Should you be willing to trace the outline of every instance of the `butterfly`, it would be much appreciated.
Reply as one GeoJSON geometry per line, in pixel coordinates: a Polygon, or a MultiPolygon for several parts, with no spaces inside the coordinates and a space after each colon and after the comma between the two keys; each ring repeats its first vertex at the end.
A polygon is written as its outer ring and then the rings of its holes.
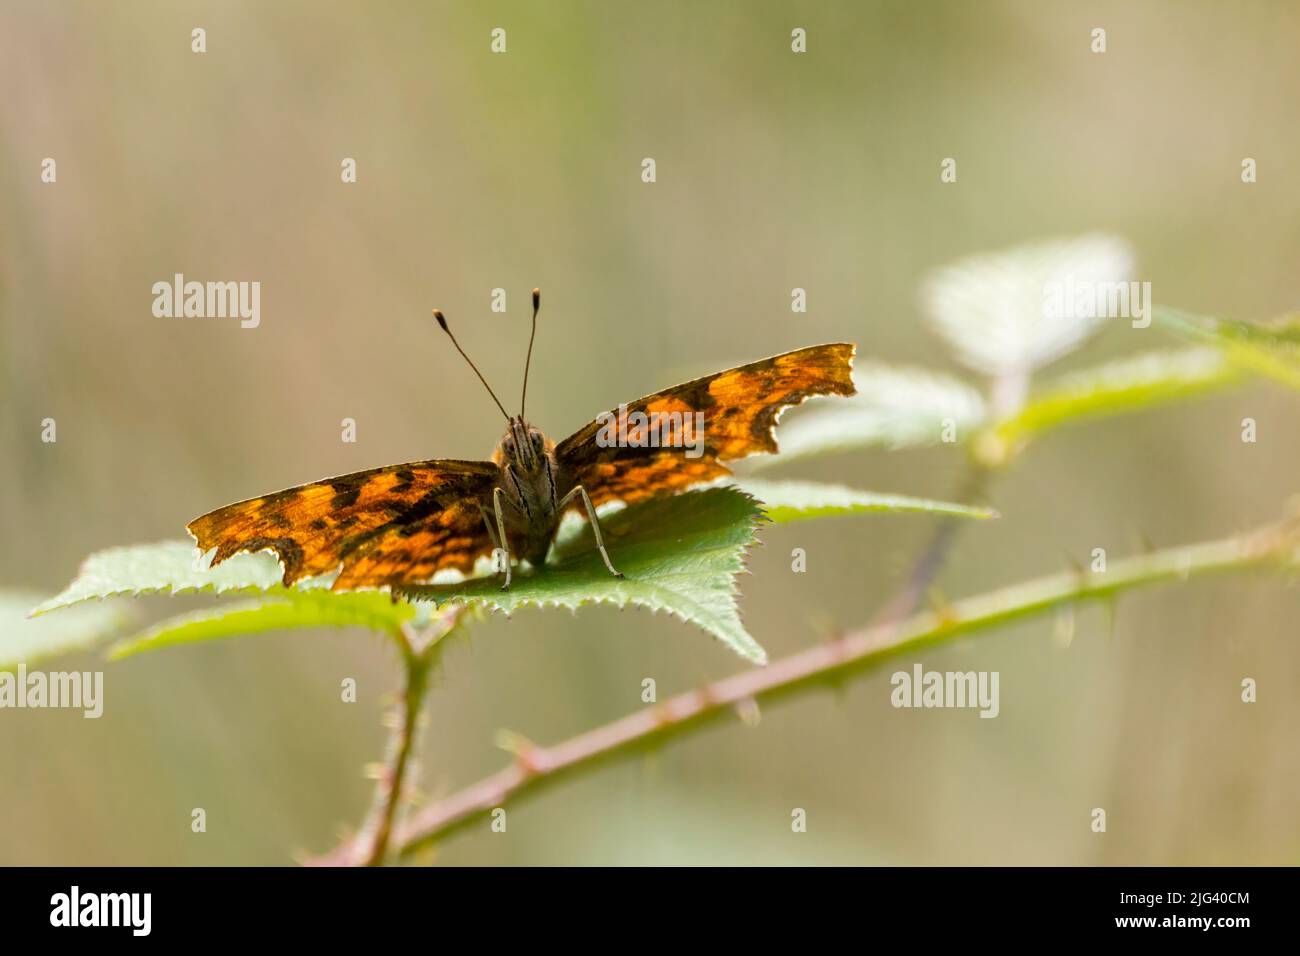
{"type": "Polygon", "coordinates": [[[511,416],[453,335],[441,310],[433,316],[507,419],[507,428],[490,461],[433,459],[389,466],[326,479],[225,506],[191,521],[186,528],[215,565],[237,553],[271,550],[282,564],[284,585],[338,570],[333,589],[398,588],[427,582],[442,570],[470,573],[480,558],[491,557],[509,589],[512,560],[523,559],[536,568],[543,564],[564,513],[583,508],[607,570],[620,577],[602,537],[597,508],[611,500],[630,504],[718,479],[732,473],[723,462],[778,450],[773,431],[780,412],[815,395],[854,395],[851,368],[856,346],[837,342],[799,349],[665,389],[605,414],[557,444],[525,420],[527,383],[541,294],[534,288],[532,321],[519,414],[511,416]]]}

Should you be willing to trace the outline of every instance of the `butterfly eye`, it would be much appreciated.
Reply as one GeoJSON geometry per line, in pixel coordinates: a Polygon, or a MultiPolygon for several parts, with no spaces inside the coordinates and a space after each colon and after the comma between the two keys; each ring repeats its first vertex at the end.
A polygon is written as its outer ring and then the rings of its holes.
{"type": "Polygon", "coordinates": [[[540,451],[543,443],[542,436],[538,433],[534,433],[532,437],[532,444],[535,450],[540,451]]]}

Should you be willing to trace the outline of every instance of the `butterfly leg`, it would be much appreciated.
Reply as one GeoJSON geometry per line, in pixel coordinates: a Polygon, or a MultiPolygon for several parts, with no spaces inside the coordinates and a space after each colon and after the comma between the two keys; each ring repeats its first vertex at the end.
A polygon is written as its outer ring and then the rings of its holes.
{"type": "Polygon", "coordinates": [[[600,554],[609,572],[616,578],[621,578],[625,576],[613,566],[604,544],[601,530],[593,504],[585,488],[581,485],[577,485],[561,500],[558,511],[562,512],[567,505],[576,497],[580,496],[585,507],[589,521],[592,527],[596,544],[600,554]]]}
{"type": "Polygon", "coordinates": [[[493,547],[498,549],[501,547],[499,539],[497,535],[497,531],[493,524],[492,518],[485,506],[480,503],[479,508],[486,529],[493,544],[493,547]]]}
{"type": "Polygon", "coordinates": [[[508,590],[511,582],[511,562],[505,528],[502,504],[503,496],[503,489],[498,486],[493,489],[493,497],[495,516],[497,528],[497,549],[505,551],[505,580],[500,590],[508,590]]]}

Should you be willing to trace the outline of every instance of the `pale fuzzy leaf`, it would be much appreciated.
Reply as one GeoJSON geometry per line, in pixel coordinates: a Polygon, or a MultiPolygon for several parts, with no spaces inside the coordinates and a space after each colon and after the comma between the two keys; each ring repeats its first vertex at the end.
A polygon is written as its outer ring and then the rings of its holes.
{"type": "Polygon", "coordinates": [[[287,590],[281,595],[270,595],[257,599],[201,610],[167,619],[139,635],[115,645],[110,649],[110,657],[117,659],[147,650],[278,630],[320,627],[362,627],[383,633],[392,633],[416,617],[416,609],[407,602],[393,600],[386,592],[335,592],[315,587],[308,590],[287,590]]]}
{"type": "Polygon", "coordinates": [[[1242,376],[1219,351],[1209,347],[1144,353],[1065,375],[1057,379],[1030,400],[1020,412],[996,426],[995,433],[1003,442],[1017,442],[1058,425],[1072,420],[1116,414],[1195,395],[1231,383],[1242,376]]]}
{"type": "Polygon", "coordinates": [[[1292,388],[1300,388],[1300,314],[1285,315],[1269,321],[1252,323],[1211,318],[1169,309],[1157,311],[1157,318],[1163,326],[1187,338],[1216,347],[1236,366],[1283,383],[1292,388]]]}
{"type": "Polygon", "coordinates": [[[154,544],[113,548],[92,554],[83,564],[77,576],[62,592],[39,605],[32,613],[40,614],[88,600],[160,592],[177,593],[201,591],[220,593],[245,590],[283,589],[281,584],[282,570],[277,558],[269,552],[236,555],[214,568],[204,568],[195,544],[185,541],[167,541],[154,544]]]}
{"type": "Polygon", "coordinates": [[[1073,349],[1107,320],[1099,317],[1048,317],[1046,308],[1050,289],[1070,283],[1085,284],[1130,281],[1135,261],[1129,245],[1118,238],[1095,234],[1023,245],[999,252],[969,257],[935,271],[924,285],[922,300],[931,325],[952,345],[959,360],[971,368],[997,378],[1023,376],[1073,349]]]}
{"type": "Polygon", "coordinates": [[[758,499],[766,517],[775,523],[785,523],[827,516],[860,513],[925,513],[981,519],[997,517],[997,513],[991,509],[898,495],[869,492],[836,485],[802,481],[763,481],[745,478],[737,483],[738,487],[758,499]]]}
{"type": "Polygon", "coordinates": [[[745,551],[753,542],[756,524],[761,519],[757,502],[731,488],[715,488],[657,499],[602,515],[601,525],[612,561],[625,577],[619,580],[609,574],[595,549],[589,526],[540,572],[517,568],[509,591],[501,591],[499,575],[451,584],[402,589],[401,594],[413,600],[468,603],[509,613],[526,606],[577,608],[589,604],[631,605],[666,611],[707,631],[742,657],[759,664],[766,662],[766,653],[742,626],[736,602],[735,576],[742,570],[745,551]]]}
{"type": "Polygon", "coordinates": [[[893,449],[939,443],[946,424],[952,422],[959,442],[985,421],[985,402],[977,390],[958,379],[922,368],[893,366],[871,361],[860,362],[853,375],[857,395],[832,401],[811,400],[804,408],[791,410],[778,428],[780,455],[749,458],[748,465],[752,471],[796,459],[871,447],[893,449]]]}
{"type": "Polygon", "coordinates": [[[29,619],[28,612],[44,596],[40,593],[25,591],[0,591],[0,670],[11,669],[21,663],[29,665],[42,659],[93,647],[119,634],[134,619],[128,608],[115,605],[87,605],[47,618],[29,619]]]}

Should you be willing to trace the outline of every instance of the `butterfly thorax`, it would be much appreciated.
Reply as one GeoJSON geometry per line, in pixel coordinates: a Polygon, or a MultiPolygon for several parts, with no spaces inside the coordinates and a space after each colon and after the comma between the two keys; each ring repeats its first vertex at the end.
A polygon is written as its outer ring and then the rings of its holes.
{"type": "Polygon", "coordinates": [[[559,501],[564,492],[554,444],[537,429],[518,416],[510,419],[507,430],[492,458],[501,470],[499,485],[509,502],[504,515],[512,549],[535,565],[544,559],[559,520],[559,501]]]}

